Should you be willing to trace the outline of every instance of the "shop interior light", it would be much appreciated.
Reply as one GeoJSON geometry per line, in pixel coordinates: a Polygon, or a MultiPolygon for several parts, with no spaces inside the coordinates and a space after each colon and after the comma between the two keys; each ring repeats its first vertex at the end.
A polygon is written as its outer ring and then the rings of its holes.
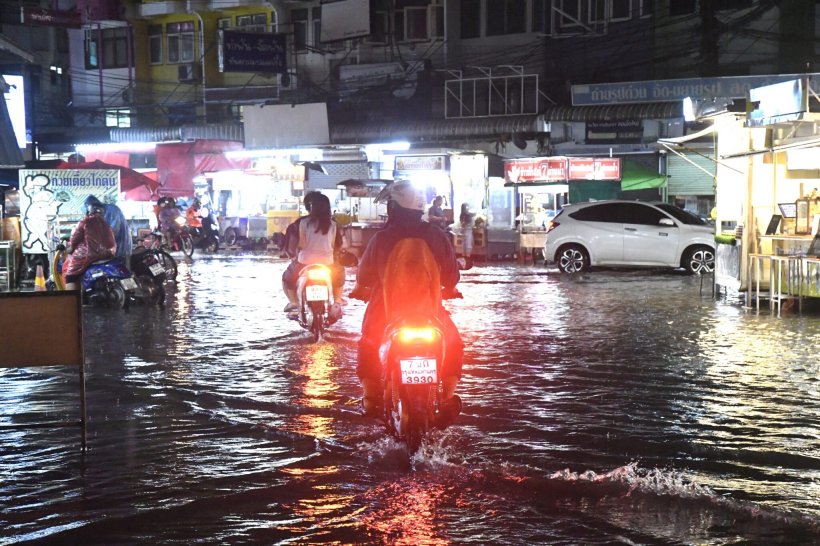
{"type": "Polygon", "coordinates": [[[225,156],[231,159],[276,157],[287,158],[291,158],[296,161],[321,161],[323,157],[323,153],[321,149],[317,148],[283,148],[281,149],[263,149],[237,150],[225,152],[225,156]]]}
{"type": "Polygon", "coordinates": [[[82,154],[93,152],[130,152],[135,153],[154,151],[158,143],[154,142],[120,142],[112,143],[79,144],[75,146],[75,152],[82,154]]]}

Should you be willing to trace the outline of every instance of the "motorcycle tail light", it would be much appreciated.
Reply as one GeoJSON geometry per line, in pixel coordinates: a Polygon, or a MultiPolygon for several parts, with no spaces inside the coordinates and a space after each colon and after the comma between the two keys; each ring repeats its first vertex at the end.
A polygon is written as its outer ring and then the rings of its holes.
{"type": "Polygon", "coordinates": [[[399,332],[399,340],[404,343],[421,342],[431,343],[436,340],[438,336],[437,332],[434,328],[428,327],[410,328],[412,327],[402,327],[399,332]]]}
{"type": "Polygon", "coordinates": [[[307,272],[307,276],[309,280],[314,281],[322,281],[326,282],[329,281],[329,270],[322,268],[323,269],[314,268],[316,269],[311,269],[307,272]]]}
{"type": "Polygon", "coordinates": [[[555,221],[550,221],[548,225],[547,226],[547,233],[548,233],[560,225],[560,223],[555,221]]]}

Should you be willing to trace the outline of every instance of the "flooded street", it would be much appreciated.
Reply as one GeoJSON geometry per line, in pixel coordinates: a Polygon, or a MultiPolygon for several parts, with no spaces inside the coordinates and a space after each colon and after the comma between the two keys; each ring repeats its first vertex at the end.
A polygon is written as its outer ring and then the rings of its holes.
{"type": "MultiPolygon", "coordinates": [[[[77,428],[0,431],[0,544],[415,544],[820,544],[820,315],[755,314],[733,301],[714,301],[707,281],[673,272],[596,272],[568,278],[539,265],[487,264],[463,273],[462,300],[447,302],[467,346],[461,392],[465,407],[455,426],[433,434],[412,468],[402,447],[384,435],[381,425],[358,414],[360,390],[354,370],[356,347],[364,304],[352,299],[324,342],[314,344],[306,331],[284,317],[280,278],[287,262],[266,254],[195,256],[194,262],[180,263],[179,284],[169,289],[166,309],[135,306],[128,312],[86,307],[84,324],[90,448],[82,454],[77,428]]],[[[76,416],[76,371],[53,368],[0,370],[0,425],[41,419],[41,415],[76,416]]],[[[355,274],[349,269],[347,293],[355,274]]]]}

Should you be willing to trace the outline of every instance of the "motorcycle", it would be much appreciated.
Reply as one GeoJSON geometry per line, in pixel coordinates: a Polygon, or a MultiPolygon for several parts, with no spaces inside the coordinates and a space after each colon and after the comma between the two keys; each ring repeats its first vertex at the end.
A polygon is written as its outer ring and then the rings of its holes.
{"type": "Polygon", "coordinates": [[[145,249],[131,255],[130,264],[138,289],[136,297],[145,303],[164,305],[166,293],[164,286],[165,282],[176,276],[176,265],[172,258],[163,251],[154,249],[145,249]]]}
{"type": "Polygon", "coordinates": [[[184,217],[180,216],[175,220],[179,227],[173,231],[173,237],[169,245],[165,242],[163,233],[158,229],[152,232],[149,239],[146,238],[147,248],[152,249],[161,249],[169,252],[180,251],[188,258],[192,257],[194,250],[194,243],[191,234],[184,228],[186,221],[184,217]]]}
{"type": "Polygon", "coordinates": [[[194,249],[195,248],[208,252],[215,252],[219,250],[220,244],[220,240],[218,232],[218,226],[214,217],[207,209],[203,209],[203,214],[201,215],[202,223],[202,228],[187,228],[192,236],[194,249]]]}
{"type": "Polygon", "coordinates": [[[83,274],[81,282],[84,300],[93,303],[99,303],[120,309],[128,308],[139,287],[137,283],[126,266],[122,258],[113,258],[94,262],[89,265],[83,274]]]}
{"type": "Polygon", "coordinates": [[[312,333],[315,343],[322,339],[327,328],[338,320],[341,316],[341,308],[338,302],[334,302],[330,268],[323,265],[308,265],[300,272],[297,283],[298,313],[298,319],[299,325],[312,333]]]}

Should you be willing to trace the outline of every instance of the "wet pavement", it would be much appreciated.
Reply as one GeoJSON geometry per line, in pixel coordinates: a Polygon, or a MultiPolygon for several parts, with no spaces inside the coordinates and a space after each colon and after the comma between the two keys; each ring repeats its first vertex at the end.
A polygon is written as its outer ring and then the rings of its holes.
{"type": "MultiPolygon", "coordinates": [[[[820,544],[820,314],[773,316],[744,309],[738,301],[714,300],[707,282],[675,272],[600,271],[568,278],[539,265],[487,264],[464,273],[460,288],[466,298],[447,303],[465,339],[464,411],[453,428],[435,433],[413,462],[376,422],[358,416],[359,386],[354,374],[355,344],[364,304],[352,300],[324,342],[313,344],[308,333],[284,318],[280,278],[286,262],[265,254],[217,255],[181,262],[178,287],[169,289],[166,309],[135,306],[127,313],[101,308],[86,309],[84,323],[87,370],[89,450],[82,454],[76,428],[0,431],[0,544],[449,544],[820,544]]],[[[76,373],[56,368],[0,369],[0,424],[75,414],[76,373]]]]}

